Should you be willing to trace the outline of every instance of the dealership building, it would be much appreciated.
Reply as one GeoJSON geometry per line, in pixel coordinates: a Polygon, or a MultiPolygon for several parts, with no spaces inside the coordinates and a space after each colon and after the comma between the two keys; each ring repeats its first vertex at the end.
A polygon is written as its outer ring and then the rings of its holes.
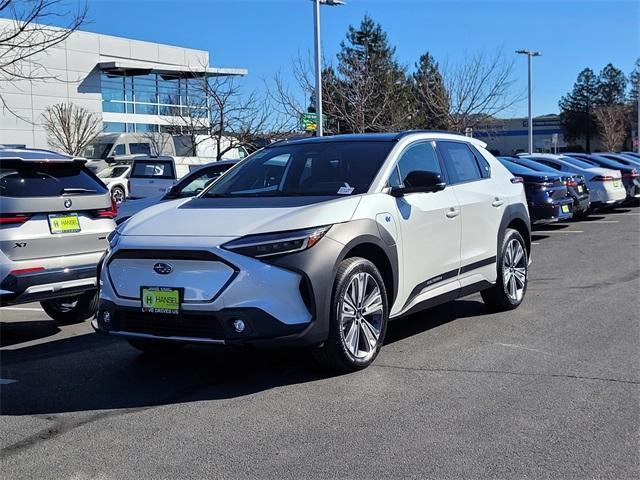
{"type": "MultiPolygon", "coordinates": [[[[49,106],[61,103],[72,103],[100,115],[106,132],[144,132],[169,131],[171,125],[175,125],[181,108],[194,112],[194,105],[203,105],[196,96],[202,96],[201,82],[203,78],[211,76],[244,76],[248,71],[241,68],[222,68],[210,66],[209,52],[205,51],[147,42],[81,31],[73,32],[63,43],[40,54],[32,62],[39,69],[37,80],[18,79],[2,83],[2,96],[6,106],[0,111],[0,144],[22,144],[30,147],[48,148],[46,133],[42,124],[44,111],[49,106]]],[[[7,27],[10,20],[0,19],[0,31],[7,27]]],[[[204,108],[201,116],[207,116],[204,108]]]]}

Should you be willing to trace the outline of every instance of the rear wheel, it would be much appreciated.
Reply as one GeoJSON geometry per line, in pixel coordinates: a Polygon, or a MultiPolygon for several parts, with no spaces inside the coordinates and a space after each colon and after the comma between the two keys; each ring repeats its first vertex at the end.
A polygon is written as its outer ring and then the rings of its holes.
{"type": "Polygon", "coordinates": [[[172,353],[178,351],[184,347],[184,343],[156,340],[150,340],[134,338],[128,338],[127,340],[132,347],[147,354],[154,355],[172,353]]]}
{"type": "Polygon", "coordinates": [[[42,307],[47,314],[59,324],[63,325],[77,323],[81,322],[91,317],[96,313],[98,305],[98,293],[96,289],[76,296],[58,298],[46,300],[40,302],[42,307]]]}
{"type": "Polygon", "coordinates": [[[525,242],[519,232],[513,229],[507,229],[505,235],[497,264],[497,277],[496,284],[491,288],[481,292],[484,303],[495,310],[501,311],[515,309],[521,304],[525,296],[528,280],[528,257],[525,242]]]}
{"type": "Polygon", "coordinates": [[[119,186],[115,186],[111,191],[111,197],[113,201],[117,204],[122,204],[120,203],[124,202],[126,196],[125,192],[123,188],[119,186]]]}
{"type": "Polygon", "coordinates": [[[313,350],[314,359],[322,366],[333,370],[345,372],[362,369],[371,364],[376,357],[384,341],[388,318],[388,307],[386,291],[382,277],[375,265],[365,258],[355,257],[344,260],[339,266],[334,285],[330,313],[330,330],[328,339],[323,345],[313,350]]]}

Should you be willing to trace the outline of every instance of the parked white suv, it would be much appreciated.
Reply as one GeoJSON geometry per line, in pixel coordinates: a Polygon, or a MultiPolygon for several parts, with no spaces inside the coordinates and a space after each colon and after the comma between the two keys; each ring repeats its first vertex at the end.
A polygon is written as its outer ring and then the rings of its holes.
{"type": "Polygon", "coordinates": [[[96,331],[126,337],[134,347],[148,352],[172,350],[188,343],[309,346],[320,363],[345,371],[366,367],[374,360],[384,340],[388,320],[479,291],[487,304],[498,309],[513,309],[521,303],[526,292],[530,245],[529,217],[521,179],[510,174],[477,140],[457,135],[429,132],[407,132],[398,134],[371,134],[313,138],[277,143],[250,156],[195,198],[164,203],[144,210],[121,225],[110,239],[110,248],[102,268],[99,312],[93,324],[96,331]]]}

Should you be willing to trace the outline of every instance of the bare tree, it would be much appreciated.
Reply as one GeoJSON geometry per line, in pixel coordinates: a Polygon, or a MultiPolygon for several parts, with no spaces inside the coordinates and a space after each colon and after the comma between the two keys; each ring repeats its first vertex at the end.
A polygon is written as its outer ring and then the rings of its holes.
{"type": "Polygon", "coordinates": [[[39,54],[63,42],[85,22],[87,11],[86,3],[74,12],[66,11],[62,0],[0,0],[0,17],[7,18],[8,22],[0,24],[0,103],[8,108],[2,93],[4,89],[2,85],[19,79],[34,80],[40,80],[54,78],[39,62],[39,54]],[[70,20],[62,27],[54,27],[46,25],[52,20],[67,16],[70,20]]]}
{"type": "Polygon", "coordinates": [[[627,109],[624,105],[602,105],[595,108],[595,114],[596,120],[600,128],[600,137],[604,151],[617,151],[621,149],[628,133],[628,127],[629,117],[627,109]]]}
{"type": "Polygon", "coordinates": [[[47,107],[43,115],[43,126],[47,133],[49,145],[53,148],[58,149],[70,155],[80,155],[87,145],[91,143],[102,130],[101,120],[99,115],[89,111],[83,107],[79,107],[71,103],[62,103],[47,107]]]}
{"type": "Polygon", "coordinates": [[[423,97],[423,103],[432,115],[440,117],[450,130],[462,132],[467,128],[473,128],[481,124],[485,124],[494,117],[502,113],[523,99],[523,94],[514,91],[514,62],[506,59],[500,50],[493,54],[479,52],[467,57],[465,61],[453,66],[445,65],[442,70],[442,74],[446,95],[435,89],[424,89],[420,92],[423,97]]]}
{"type": "Polygon", "coordinates": [[[243,91],[240,83],[233,77],[215,77],[195,76],[197,81],[192,83],[195,90],[193,95],[189,95],[181,107],[177,107],[168,114],[174,118],[169,128],[173,134],[181,134],[189,139],[186,146],[191,149],[191,155],[196,155],[198,145],[213,140],[217,160],[221,159],[230,151],[239,147],[252,147],[257,138],[268,136],[271,129],[277,128],[269,101],[255,91],[247,93],[243,91]]]}

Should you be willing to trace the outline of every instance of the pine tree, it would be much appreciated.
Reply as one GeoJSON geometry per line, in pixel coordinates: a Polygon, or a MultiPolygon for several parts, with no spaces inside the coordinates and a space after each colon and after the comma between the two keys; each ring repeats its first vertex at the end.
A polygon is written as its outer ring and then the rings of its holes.
{"type": "Polygon", "coordinates": [[[427,52],[421,56],[419,61],[416,65],[416,70],[412,77],[412,90],[415,110],[410,124],[415,128],[434,129],[440,129],[445,130],[451,128],[447,120],[450,107],[450,102],[438,64],[430,54],[427,52]]]}
{"type": "Polygon", "coordinates": [[[395,48],[389,45],[388,39],[380,24],[376,23],[369,16],[365,16],[358,28],[350,26],[337,56],[338,62],[336,69],[330,68],[325,70],[323,82],[325,86],[323,102],[328,123],[332,125],[338,125],[338,133],[354,132],[358,133],[394,130],[405,127],[410,114],[410,91],[404,67],[400,66],[395,57],[395,48]]]}
{"type": "Polygon", "coordinates": [[[601,70],[598,79],[598,104],[607,106],[624,104],[626,97],[626,92],[627,80],[623,72],[610,63],[601,70]]]}
{"type": "Polygon", "coordinates": [[[584,137],[586,142],[586,150],[590,152],[591,144],[591,136],[596,134],[597,127],[596,120],[594,116],[594,107],[598,104],[600,99],[598,78],[590,68],[586,68],[579,74],[571,92],[561,98],[559,103],[561,123],[564,131],[564,135],[569,141],[574,141],[584,137]]]}

